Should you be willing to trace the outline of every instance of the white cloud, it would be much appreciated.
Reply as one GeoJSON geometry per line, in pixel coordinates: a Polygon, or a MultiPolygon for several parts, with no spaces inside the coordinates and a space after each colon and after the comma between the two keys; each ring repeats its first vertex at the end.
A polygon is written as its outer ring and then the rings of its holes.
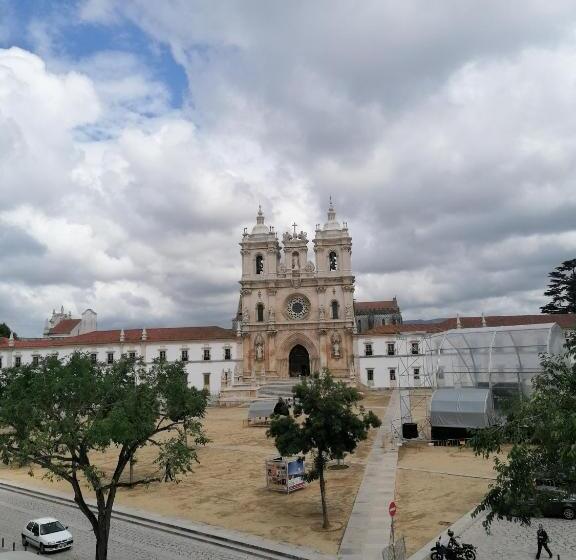
{"type": "Polygon", "coordinates": [[[263,204],[268,223],[284,229],[294,220],[310,232],[322,220],[328,195],[333,194],[340,219],[347,220],[353,237],[359,299],[398,297],[406,316],[443,316],[456,312],[537,312],[548,271],[574,253],[576,117],[572,107],[576,92],[576,10],[572,2],[489,1],[474,10],[455,0],[423,12],[420,2],[338,1],[239,4],[235,2],[204,3],[179,0],[158,6],[141,0],[90,0],[81,4],[79,18],[118,31],[126,20],[146,31],[152,42],[168,46],[187,72],[190,89],[181,111],[169,107],[169,90],[135,52],[105,51],[80,59],[54,54],[53,36],[35,30],[49,68],[37,56],[18,50],[0,52],[0,172],[12,194],[2,213],[35,268],[12,264],[10,286],[26,293],[41,280],[33,271],[42,270],[52,286],[55,302],[42,301],[48,312],[69,289],[76,306],[91,305],[112,324],[149,318],[166,324],[224,323],[235,311],[239,267],[237,242],[243,226],[252,224],[257,204],[263,204]]]}

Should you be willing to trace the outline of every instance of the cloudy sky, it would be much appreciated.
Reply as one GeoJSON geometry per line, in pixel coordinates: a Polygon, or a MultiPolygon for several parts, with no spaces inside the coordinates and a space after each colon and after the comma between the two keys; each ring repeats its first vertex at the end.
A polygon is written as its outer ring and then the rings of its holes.
{"type": "Polygon", "coordinates": [[[237,304],[240,267],[239,242],[243,228],[253,224],[260,203],[269,222],[281,231],[294,221],[312,233],[314,224],[324,221],[329,195],[351,231],[358,300],[398,298],[405,318],[428,318],[455,314],[538,313],[549,270],[576,254],[576,5],[573,0],[363,0],[221,1],[169,0],[0,0],[0,318],[22,335],[40,335],[44,318],[61,305],[75,313],[92,306],[103,327],[228,324],[237,304]]]}

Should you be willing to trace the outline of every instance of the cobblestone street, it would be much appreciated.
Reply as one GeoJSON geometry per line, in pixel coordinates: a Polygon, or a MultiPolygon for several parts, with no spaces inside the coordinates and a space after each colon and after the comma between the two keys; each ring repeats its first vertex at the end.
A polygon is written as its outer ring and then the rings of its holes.
{"type": "MultiPolygon", "coordinates": [[[[478,560],[526,560],[535,558],[537,549],[536,540],[536,534],[538,523],[542,523],[550,538],[549,547],[556,560],[559,554],[561,560],[576,560],[576,521],[549,518],[541,519],[534,519],[530,527],[523,527],[519,524],[503,521],[494,521],[491,527],[490,534],[486,534],[482,523],[484,516],[475,519],[471,526],[461,533],[463,542],[471,543],[478,547],[478,560]]],[[[543,551],[540,559],[548,558],[547,552],[543,551]]]]}

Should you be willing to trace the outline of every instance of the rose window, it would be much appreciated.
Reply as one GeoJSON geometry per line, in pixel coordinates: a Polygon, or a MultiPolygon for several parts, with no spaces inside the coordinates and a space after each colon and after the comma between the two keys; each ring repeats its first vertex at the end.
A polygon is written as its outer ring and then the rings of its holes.
{"type": "Polygon", "coordinates": [[[308,313],[309,309],[309,302],[304,297],[300,296],[293,296],[288,302],[287,309],[287,313],[290,318],[296,320],[305,318],[308,313]]]}

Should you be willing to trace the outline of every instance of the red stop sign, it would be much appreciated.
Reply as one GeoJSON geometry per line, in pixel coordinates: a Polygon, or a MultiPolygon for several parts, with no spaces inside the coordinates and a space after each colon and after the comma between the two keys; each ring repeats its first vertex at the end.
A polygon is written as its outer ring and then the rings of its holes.
{"type": "Polygon", "coordinates": [[[397,510],[396,505],[394,501],[393,501],[391,502],[390,502],[388,510],[391,517],[394,517],[396,513],[397,510]]]}

